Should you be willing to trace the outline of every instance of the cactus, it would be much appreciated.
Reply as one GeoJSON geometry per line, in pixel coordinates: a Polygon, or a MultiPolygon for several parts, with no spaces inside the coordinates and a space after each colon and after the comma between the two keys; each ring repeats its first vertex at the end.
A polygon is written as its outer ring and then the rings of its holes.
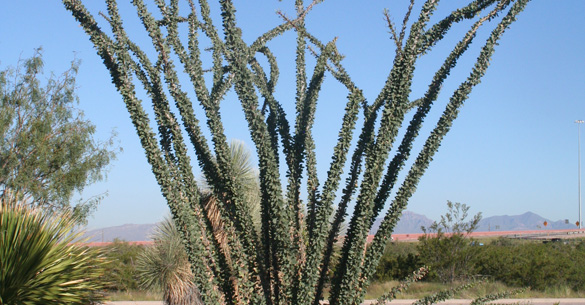
{"type": "Polygon", "coordinates": [[[319,1],[315,0],[307,5],[301,0],[295,0],[296,16],[289,17],[280,12],[283,22],[248,44],[243,40],[243,31],[237,23],[234,3],[229,0],[220,0],[221,30],[215,27],[207,0],[189,1],[180,9],[179,0],[155,0],[157,11],[152,12],[142,0],[131,1],[153,45],[146,49],[133,42],[126,31],[115,0],[106,0],[108,13],[100,13],[111,32],[103,30],[80,0],[63,0],[65,6],[79,22],[95,46],[122,97],[186,248],[196,284],[205,304],[318,304],[322,298],[330,260],[351,201],[355,204],[343,242],[339,264],[331,281],[329,304],[360,304],[389,237],[408,201],[472,89],[485,73],[498,40],[529,0],[476,0],[454,11],[434,24],[429,19],[438,6],[438,0],[425,0],[414,23],[409,22],[414,5],[412,0],[401,28],[394,25],[386,11],[389,30],[396,46],[395,57],[385,84],[374,101],[366,101],[362,92],[345,69],[334,40],[325,44],[305,26],[304,19],[319,1]],[[236,92],[258,159],[261,200],[261,230],[254,230],[253,217],[247,207],[243,187],[233,178],[228,145],[220,110],[221,102],[228,92],[236,92]],[[313,131],[316,109],[326,74],[347,88],[347,104],[325,181],[318,181],[313,131]],[[408,170],[404,168],[423,123],[452,69],[473,41],[478,30],[490,22],[495,24],[468,77],[452,94],[442,115],[408,170]],[[276,57],[267,44],[288,30],[296,32],[296,115],[293,123],[274,93],[279,73],[276,57]],[[413,100],[410,96],[416,62],[436,45],[454,25],[464,21],[471,24],[464,37],[458,41],[435,74],[424,96],[413,100]],[[216,197],[222,223],[227,233],[227,252],[213,234],[213,226],[206,214],[201,192],[194,176],[191,160],[193,155],[216,197]],[[179,80],[178,66],[188,75],[197,101],[205,117],[197,117],[194,103],[179,80]],[[157,132],[151,127],[151,119],[136,91],[138,85],[143,87],[152,103],[157,132]],[[204,68],[200,35],[211,42],[211,71],[204,68]],[[373,222],[384,211],[384,219],[371,245],[366,248],[366,238],[373,222]],[[306,55],[315,56],[316,62],[311,72],[306,63],[306,55]],[[401,186],[396,186],[400,172],[405,176],[401,186]],[[400,139],[398,130],[404,125],[407,132],[400,139]],[[286,177],[281,176],[280,167],[286,168],[286,177]],[[180,35],[180,29],[188,29],[188,35],[180,35]],[[203,129],[201,121],[207,122],[207,133],[203,129]],[[341,180],[345,168],[348,176],[341,180]]]}

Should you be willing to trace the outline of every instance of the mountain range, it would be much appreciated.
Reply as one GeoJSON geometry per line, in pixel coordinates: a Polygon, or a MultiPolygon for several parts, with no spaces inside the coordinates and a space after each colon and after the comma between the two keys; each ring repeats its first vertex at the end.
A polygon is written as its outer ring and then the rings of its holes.
{"type": "Polygon", "coordinates": [[[151,240],[150,236],[153,232],[157,225],[157,223],[150,224],[128,224],[92,230],[85,232],[83,239],[88,238],[87,242],[111,242],[117,239],[125,241],[146,241],[151,240]]]}
{"type": "MultiPolygon", "coordinates": [[[[486,217],[482,219],[479,224],[477,232],[490,231],[516,231],[545,229],[573,229],[577,226],[564,220],[552,221],[532,212],[527,212],[523,214],[511,216],[507,215],[486,217]],[[546,220],[547,226],[543,226],[546,220]]],[[[157,224],[128,224],[87,231],[84,236],[88,238],[88,242],[110,242],[116,239],[127,241],[148,241],[157,224]]],[[[429,227],[434,221],[424,215],[415,213],[410,211],[404,211],[394,230],[395,234],[422,233],[421,226],[429,227]]],[[[376,220],[370,233],[372,234],[376,232],[382,220],[381,218],[376,220]]]]}
{"type": "MultiPolygon", "coordinates": [[[[477,232],[500,231],[514,231],[535,230],[544,228],[556,230],[565,229],[575,229],[576,225],[565,220],[552,221],[532,212],[527,212],[520,215],[505,215],[482,218],[478,225],[477,232]],[[543,224],[547,222],[546,228],[543,224]]],[[[434,221],[423,215],[408,211],[404,211],[393,232],[397,234],[418,233],[423,233],[421,226],[429,227],[434,221]]],[[[376,220],[370,233],[372,234],[376,232],[382,220],[381,218],[376,220]]]]}

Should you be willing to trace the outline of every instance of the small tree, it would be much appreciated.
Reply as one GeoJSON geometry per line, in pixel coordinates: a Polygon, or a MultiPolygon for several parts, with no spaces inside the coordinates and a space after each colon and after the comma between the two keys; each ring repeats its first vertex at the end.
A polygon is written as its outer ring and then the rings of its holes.
{"type": "MultiPolygon", "coordinates": [[[[78,101],[75,92],[75,78],[79,62],[73,62],[70,68],[59,79],[51,75],[43,86],[43,62],[40,50],[37,50],[32,58],[19,63],[13,70],[9,68],[0,72],[0,193],[8,189],[34,198],[33,203],[51,211],[63,211],[71,208],[71,200],[75,191],[81,192],[85,186],[102,179],[109,163],[116,156],[112,141],[101,143],[94,139],[95,127],[92,123],[84,118],[82,113],[73,107],[78,101]]],[[[99,201],[98,197],[94,199],[78,203],[73,210],[77,219],[83,221],[99,201]]]]}
{"type": "Polygon", "coordinates": [[[467,221],[469,207],[464,204],[447,201],[448,212],[442,216],[439,222],[434,222],[429,228],[421,227],[425,234],[419,238],[419,243],[417,246],[421,261],[431,268],[431,275],[436,275],[438,279],[444,282],[452,282],[456,280],[464,280],[475,274],[475,270],[473,260],[478,248],[473,246],[477,243],[468,236],[476,230],[481,218],[481,213],[476,214],[471,220],[467,221]]]}
{"type": "Polygon", "coordinates": [[[395,45],[394,61],[385,84],[374,101],[367,102],[358,86],[344,68],[334,41],[323,43],[305,26],[304,19],[318,0],[306,4],[301,0],[295,0],[296,16],[290,18],[281,13],[284,21],[247,45],[237,21],[233,0],[219,0],[221,22],[214,21],[207,1],[154,0],[158,11],[153,13],[143,0],[132,1],[153,46],[138,46],[127,33],[115,0],[106,0],[105,26],[101,28],[80,0],[63,0],[65,6],[83,27],[101,57],[125,103],[151,166],[186,246],[195,281],[205,304],[318,304],[321,299],[334,245],[354,194],[356,200],[330,290],[330,304],[360,304],[388,239],[400,215],[470,92],[484,74],[499,38],[527,4],[528,0],[475,0],[433,24],[429,20],[438,5],[437,0],[426,0],[412,26],[408,24],[415,2],[411,0],[401,28],[396,28],[387,12],[388,27],[395,45]],[[221,112],[226,93],[233,89],[238,98],[258,157],[261,197],[261,231],[256,231],[244,197],[244,189],[234,178],[221,112]],[[318,180],[313,132],[314,116],[325,74],[330,74],[347,89],[347,102],[326,178],[322,183],[318,180]],[[441,117],[395,193],[394,188],[424,121],[452,69],[473,41],[479,28],[496,18],[501,12],[504,16],[496,24],[484,45],[468,78],[453,92],[441,117]],[[296,118],[291,122],[274,93],[279,73],[276,57],[267,43],[291,29],[296,32],[296,118]],[[425,94],[416,100],[410,98],[416,62],[434,47],[454,25],[467,20],[473,23],[436,72],[425,94]],[[217,197],[222,224],[234,234],[228,234],[229,259],[215,236],[193,173],[191,156],[196,156],[198,164],[217,197]],[[186,72],[210,133],[203,132],[192,101],[181,83],[179,74],[186,72]],[[372,243],[366,250],[366,237],[375,219],[382,211],[391,194],[396,194],[372,243]],[[142,85],[152,103],[158,134],[154,132],[143,102],[136,94],[136,85],[142,85]],[[306,63],[306,55],[315,55],[316,63],[311,72],[306,63]],[[340,194],[333,222],[329,221],[338,189],[340,194]],[[203,64],[203,50],[211,51],[212,62],[203,64]],[[200,35],[211,41],[211,48],[201,48],[200,35]],[[354,132],[360,118],[361,131],[355,141],[354,132]],[[344,168],[348,170],[343,189],[340,187],[344,168]],[[398,130],[407,125],[405,134],[400,140],[398,130]],[[307,197],[303,202],[301,189],[305,186],[307,197]],[[390,159],[390,153],[397,142],[396,154],[390,159]],[[281,177],[281,166],[286,170],[286,177],[281,177]],[[405,119],[409,113],[413,114],[410,123],[405,119]],[[186,141],[194,150],[189,154],[186,141]],[[352,143],[356,149],[348,155],[352,143]]]}

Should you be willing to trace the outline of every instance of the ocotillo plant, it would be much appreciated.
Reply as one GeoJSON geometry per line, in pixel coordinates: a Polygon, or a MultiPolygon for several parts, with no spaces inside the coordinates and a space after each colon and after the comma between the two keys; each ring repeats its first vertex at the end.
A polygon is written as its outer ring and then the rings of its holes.
{"type": "Polygon", "coordinates": [[[345,69],[334,41],[323,43],[305,25],[304,19],[318,0],[307,5],[301,0],[295,1],[296,17],[289,17],[282,13],[282,23],[267,31],[249,45],[244,41],[233,1],[220,0],[221,30],[214,25],[208,1],[155,0],[156,12],[149,10],[143,0],[132,1],[152,44],[147,47],[136,45],[125,29],[115,0],[106,0],[107,12],[101,13],[107,30],[102,29],[80,0],[63,0],[64,4],[86,31],[110,73],[114,84],[122,96],[153,171],[171,210],[173,218],[183,237],[197,285],[206,304],[317,304],[322,297],[329,262],[350,202],[354,206],[343,245],[339,264],[331,281],[329,304],[360,304],[390,235],[409,199],[468,95],[484,74],[498,40],[529,0],[476,0],[455,10],[436,23],[430,23],[431,16],[438,6],[438,0],[425,0],[416,19],[409,22],[414,5],[412,0],[401,27],[393,24],[387,12],[388,27],[397,49],[385,84],[374,101],[368,102],[345,69]],[[257,153],[261,194],[261,231],[255,230],[244,200],[243,189],[233,178],[228,146],[220,113],[221,101],[232,90],[237,95],[257,153]],[[325,75],[330,75],[347,89],[347,104],[325,182],[318,181],[313,130],[316,109],[325,75]],[[491,21],[495,24],[469,75],[452,94],[442,115],[409,170],[403,169],[423,123],[452,69],[473,41],[478,30],[491,21]],[[293,123],[274,93],[279,73],[276,57],[266,44],[287,31],[296,32],[296,116],[293,123]],[[432,79],[425,94],[416,100],[410,97],[415,64],[439,42],[454,25],[464,21],[471,25],[464,37],[456,43],[432,79]],[[193,155],[218,199],[221,220],[228,237],[222,244],[215,238],[211,221],[207,218],[190,160],[193,155]],[[135,90],[141,84],[151,100],[158,133],[153,130],[149,116],[135,90]],[[386,206],[387,211],[371,245],[366,248],[366,237],[373,223],[386,206]],[[184,71],[188,75],[197,102],[191,100],[178,75],[184,71]],[[311,72],[305,56],[315,56],[316,62],[311,72]],[[201,48],[200,35],[211,42],[211,48],[201,48]],[[211,51],[212,62],[203,64],[204,51],[211,51]],[[205,117],[197,117],[193,108],[198,103],[205,117]],[[402,184],[394,189],[401,171],[406,175],[402,184]],[[205,121],[209,132],[205,134],[199,121],[205,121]],[[397,136],[402,125],[407,128],[403,137],[397,136]],[[286,178],[280,175],[280,167],[286,168],[286,178]],[[343,186],[341,173],[345,170],[347,175],[343,186]],[[211,87],[206,82],[206,77],[212,78],[211,87]],[[156,55],[148,53],[154,48],[156,55]]]}

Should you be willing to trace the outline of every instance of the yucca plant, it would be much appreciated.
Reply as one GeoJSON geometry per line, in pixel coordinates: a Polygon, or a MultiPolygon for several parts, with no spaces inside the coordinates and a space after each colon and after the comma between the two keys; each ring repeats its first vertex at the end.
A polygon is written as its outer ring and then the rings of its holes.
{"type": "MultiPolygon", "coordinates": [[[[162,289],[164,304],[173,305],[202,304],[198,290],[195,286],[187,254],[183,246],[180,233],[175,226],[172,218],[166,218],[156,228],[153,236],[154,246],[146,249],[137,261],[137,271],[140,278],[142,287],[148,289],[162,289]]],[[[234,177],[245,189],[246,201],[249,205],[249,209],[255,219],[254,223],[256,229],[260,229],[260,201],[257,172],[251,162],[251,154],[242,141],[233,140],[230,144],[231,167],[234,173],[234,177]]],[[[218,198],[209,190],[207,181],[202,181],[202,200],[204,204],[206,213],[212,224],[214,234],[229,260],[229,249],[226,234],[230,234],[225,229],[220,216],[218,198]]]]}
{"type": "Polygon", "coordinates": [[[199,296],[199,292],[193,281],[193,277],[187,255],[182,244],[182,239],[179,232],[175,227],[172,218],[165,218],[156,228],[152,237],[154,241],[154,246],[146,248],[139,257],[136,264],[141,286],[146,289],[154,289],[163,291],[163,301],[169,305],[192,305],[202,304],[199,296]]]}
{"type": "Polygon", "coordinates": [[[102,260],[98,250],[88,248],[76,242],[80,235],[76,230],[76,223],[71,214],[52,214],[27,204],[25,199],[21,199],[13,194],[9,195],[5,192],[0,203],[0,305],[23,304],[89,304],[98,303],[103,299],[100,290],[105,286],[100,278],[103,273],[101,268],[102,260]]]}
{"type": "MultiPolygon", "coordinates": [[[[252,223],[256,230],[260,230],[261,225],[260,212],[260,207],[261,193],[259,187],[259,182],[258,171],[253,165],[250,151],[242,141],[233,139],[229,145],[230,167],[232,171],[233,178],[242,189],[242,192],[245,199],[244,202],[252,218],[252,223]]],[[[221,199],[213,193],[213,188],[204,176],[199,183],[200,187],[201,197],[206,212],[213,226],[213,230],[218,239],[225,241],[225,233],[223,224],[221,218],[221,205],[216,201],[221,199]]],[[[215,156],[212,162],[217,163],[215,156]]]]}

